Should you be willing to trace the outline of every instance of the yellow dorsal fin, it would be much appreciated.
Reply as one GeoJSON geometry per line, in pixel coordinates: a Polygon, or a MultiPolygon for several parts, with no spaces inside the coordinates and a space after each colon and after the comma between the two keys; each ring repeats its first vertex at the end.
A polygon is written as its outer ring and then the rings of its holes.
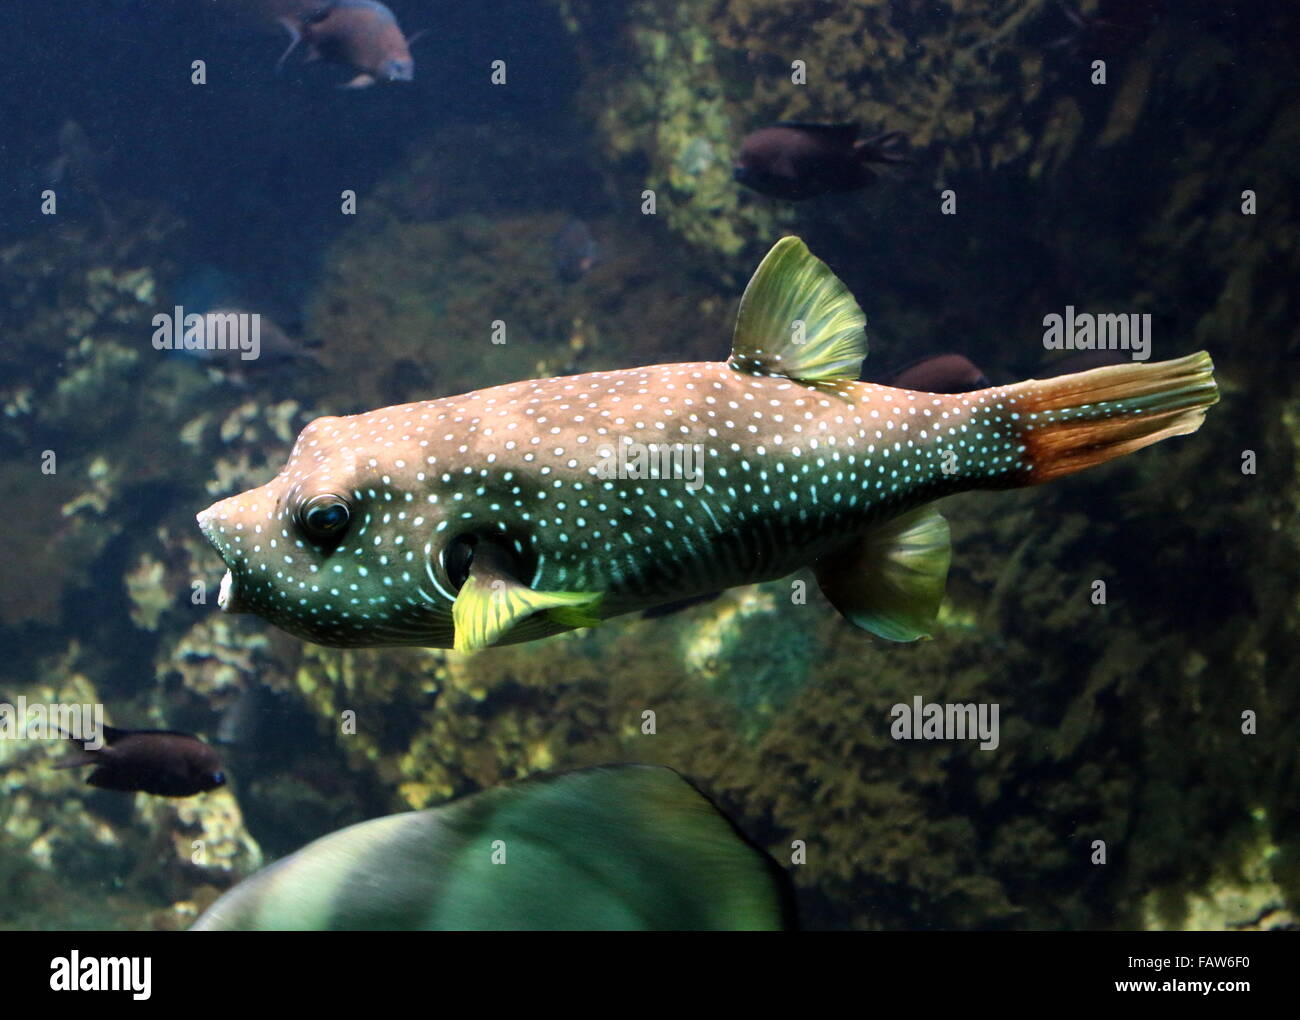
{"type": "Polygon", "coordinates": [[[822,261],[813,256],[801,239],[789,235],[776,243],[757,268],[742,297],[729,362],[733,369],[750,374],[779,375],[799,380],[858,379],[867,349],[864,314],[847,288],[822,261]]]}

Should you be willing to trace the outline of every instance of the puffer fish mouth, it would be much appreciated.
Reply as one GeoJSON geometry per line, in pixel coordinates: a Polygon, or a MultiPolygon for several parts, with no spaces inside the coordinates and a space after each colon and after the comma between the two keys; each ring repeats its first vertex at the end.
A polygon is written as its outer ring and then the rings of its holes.
{"type": "Polygon", "coordinates": [[[195,516],[202,533],[227,566],[219,586],[217,603],[219,608],[226,613],[240,613],[249,611],[242,601],[235,573],[238,564],[233,561],[231,549],[221,540],[220,530],[217,525],[217,508],[221,504],[215,504],[195,516]]]}
{"type": "Polygon", "coordinates": [[[234,596],[234,582],[232,573],[228,568],[221,579],[218,596],[218,607],[226,612],[233,612],[234,596]]]}

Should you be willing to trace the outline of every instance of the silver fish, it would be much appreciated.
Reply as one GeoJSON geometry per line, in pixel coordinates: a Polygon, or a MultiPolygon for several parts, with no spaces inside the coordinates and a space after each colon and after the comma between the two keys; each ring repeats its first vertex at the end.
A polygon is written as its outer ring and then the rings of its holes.
{"type": "Polygon", "coordinates": [[[851,623],[887,639],[905,641],[928,635],[942,598],[950,555],[947,523],[928,504],[952,492],[1034,485],[1197,429],[1217,396],[1210,357],[1202,353],[1163,363],[1136,363],[957,394],[924,393],[857,381],[866,348],[863,313],[840,280],[795,237],[786,237],[763,260],[742,297],[730,361],[663,365],[522,382],[350,416],[318,418],[302,431],[283,471],[268,484],[216,503],[197,516],[201,529],[228,565],[218,602],[226,612],[253,612],[299,637],[331,646],[423,645],[471,650],[529,640],[738,585],[774,579],[810,565],[829,600],[851,623]]]}

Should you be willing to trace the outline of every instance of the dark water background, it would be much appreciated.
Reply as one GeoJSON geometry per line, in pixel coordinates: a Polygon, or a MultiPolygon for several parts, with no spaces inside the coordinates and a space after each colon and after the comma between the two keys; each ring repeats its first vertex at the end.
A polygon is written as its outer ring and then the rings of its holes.
{"type": "MultiPolygon", "coordinates": [[[[8,181],[28,177],[55,151],[57,131],[68,117],[83,125],[96,148],[111,158],[106,179],[130,196],[184,209],[189,228],[182,258],[192,264],[213,264],[267,291],[265,300],[300,303],[312,284],[323,250],[345,223],[336,213],[341,181],[363,193],[400,163],[414,140],[451,121],[462,121],[508,131],[512,120],[525,119],[547,131],[563,131],[579,77],[564,31],[551,11],[529,2],[392,5],[408,35],[428,30],[415,46],[418,74],[409,87],[389,91],[382,100],[332,87],[351,77],[338,67],[304,66],[302,52],[293,55],[277,77],[273,67],[289,37],[277,27],[240,14],[233,4],[179,0],[111,0],[88,4],[56,2],[6,5],[1,57],[9,85],[4,100],[3,174],[8,181]],[[518,87],[492,92],[465,69],[486,67],[505,52],[518,87]],[[187,69],[193,59],[207,60],[215,88],[193,86],[187,69]]],[[[7,235],[37,226],[29,210],[7,202],[1,222],[7,235]]]]}

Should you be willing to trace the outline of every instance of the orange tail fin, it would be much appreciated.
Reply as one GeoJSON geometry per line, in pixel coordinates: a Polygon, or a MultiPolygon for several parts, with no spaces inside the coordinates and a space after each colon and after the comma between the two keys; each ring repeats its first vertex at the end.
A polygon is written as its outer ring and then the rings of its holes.
{"type": "Polygon", "coordinates": [[[1100,464],[1172,436],[1192,433],[1200,427],[1207,409],[1219,400],[1210,355],[1201,352],[1172,361],[1114,365],[1047,380],[1027,380],[1008,388],[1017,417],[1014,422],[1024,453],[1013,485],[1034,485],[1100,464]]]}

